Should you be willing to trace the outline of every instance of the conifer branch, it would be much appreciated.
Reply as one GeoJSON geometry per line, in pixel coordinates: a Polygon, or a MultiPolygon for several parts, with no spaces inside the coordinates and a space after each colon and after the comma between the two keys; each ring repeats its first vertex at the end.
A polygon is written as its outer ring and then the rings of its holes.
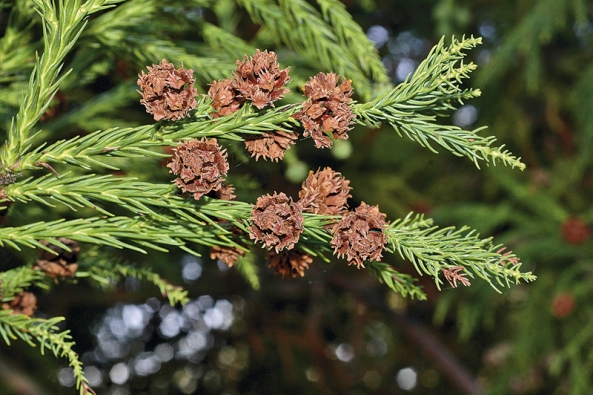
{"type": "MultiPolygon", "coordinates": [[[[186,243],[209,246],[220,245],[241,247],[230,238],[230,231],[217,224],[217,220],[224,219],[248,234],[247,221],[250,217],[251,205],[246,203],[205,199],[205,203],[196,205],[196,211],[185,211],[183,206],[171,209],[172,215],[160,214],[155,217],[162,221],[157,222],[138,218],[114,217],[107,219],[94,218],[36,223],[25,227],[0,229],[0,241],[18,249],[18,245],[44,248],[38,240],[46,240],[53,244],[57,237],[65,237],[78,241],[129,249],[145,252],[140,246],[165,251],[160,245],[175,246],[196,254],[186,243]]],[[[496,288],[496,284],[508,286],[521,280],[532,281],[536,278],[530,273],[520,273],[521,264],[513,253],[502,253],[500,245],[493,245],[491,239],[481,239],[466,227],[457,230],[451,227],[439,229],[420,216],[413,217],[409,215],[404,219],[393,222],[385,231],[388,241],[388,252],[397,252],[405,259],[409,260],[420,274],[425,273],[434,277],[437,288],[443,281],[438,275],[445,270],[457,270],[464,266],[463,273],[474,277],[467,269],[471,268],[474,273],[496,288]]],[[[335,218],[306,213],[304,217],[304,229],[300,239],[300,248],[311,255],[324,257],[324,251],[330,251],[329,242],[332,235],[323,228],[335,218]]],[[[378,278],[385,282],[395,291],[420,297],[419,291],[415,289],[409,278],[386,266],[375,265],[371,269],[378,278]]]]}
{"type": "Polygon", "coordinates": [[[256,48],[255,48],[240,38],[233,34],[217,26],[207,22],[202,22],[199,26],[204,40],[209,44],[211,48],[219,48],[225,51],[231,58],[242,59],[243,56],[256,52],[256,48]]]}
{"type": "Polygon", "coordinates": [[[288,105],[261,113],[254,112],[249,105],[239,112],[215,121],[206,117],[210,109],[210,99],[202,97],[198,102],[194,117],[195,121],[174,125],[146,125],[133,128],[116,128],[94,132],[87,135],[57,142],[48,147],[41,146],[23,157],[19,164],[19,170],[38,169],[42,163],[67,163],[91,170],[93,166],[99,166],[115,170],[119,169],[108,163],[108,157],[114,156],[125,157],[168,157],[149,148],[177,145],[179,140],[190,138],[213,137],[242,141],[241,134],[253,135],[276,130],[290,131],[297,122],[291,116],[298,108],[288,105]]]}
{"type": "Polygon", "coordinates": [[[497,285],[509,287],[511,283],[517,284],[522,280],[528,282],[535,281],[535,276],[530,272],[521,273],[520,269],[522,265],[513,253],[503,253],[504,249],[499,245],[492,245],[492,238],[480,239],[478,234],[466,227],[458,229],[451,227],[440,229],[419,216],[413,217],[410,213],[405,219],[394,221],[385,231],[388,241],[387,251],[398,252],[402,258],[410,261],[421,275],[425,273],[433,277],[438,289],[444,281],[438,276],[445,269],[449,270],[463,267],[463,273],[473,278],[474,274],[486,281],[499,292],[497,285]]]}
{"type": "Polygon", "coordinates": [[[37,179],[29,178],[5,187],[4,191],[9,200],[25,202],[36,201],[50,207],[54,207],[53,201],[64,204],[74,211],[78,208],[86,207],[94,209],[105,215],[114,216],[111,212],[97,205],[101,202],[111,203],[131,210],[134,214],[149,215],[159,220],[164,221],[168,220],[149,207],[183,209],[188,207],[181,198],[172,196],[171,193],[178,190],[174,185],[163,185],[141,182],[133,178],[117,178],[109,175],[99,176],[92,174],[74,177],[64,174],[59,178],[50,173],[37,179]]]}
{"type": "MultiPolygon", "coordinates": [[[[476,67],[472,64],[457,66],[456,62],[466,56],[462,51],[478,44],[481,40],[472,38],[454,42],[446,49],[442,40],[433,50],[431,54],[420,66],[412,78],[369,103],[353,105],[353,112],[358,115],[359,121],[374,124],[387,121],[400,135],[404,135],[437,153],[430,143],[435,142],[456,155],[469,157],[479,167],[478,160],[491,161],[495,165],[497,160],[514,167],[525,168],[523,164],[502,146],[496,149],[490,146],[497,140],[492,136],[482,137],[477,134],[481,129],[466,131],[456,126],[436,124],[436,113],[453,109],[453,103],[478,95],[478,90],[461,90],[459,83],[476,67]]],[[[165,125],[156,129],[152,126],[145,126],[98,131],[78,139],[59,141],[42,151],[40,147],[19,162],[20,169],[38,168],[41,163],[56,162],[69,163],[88,169],[95,165],[116,169],[98,156],[160,156],[150,147],[170,145],[175,145],[177,140],[207,136],[231,139],[242,141],[242,134],[258,134],[268,131],[280,130],[289,131],[296,122],[291,116],[300,109],[300,105],[289,105],[262,112],[256,112],[249,106],[244,106],[239,112],[215,121],[206,118],[209,111],[209,98],[201,97],[193,120],[174,127],[165,125]]]]}
{"type": "Polygon", "coordinates": [[[476,67],[473,63],[463,64],[464,50],[470,49],[481,43],[481,38],[471,38],[458,41],[454,39],[449,47],[445,47],[443,39],[433,48],[427,57],[418,67],[412,77],[388,92],[368,103],[354,105],[353,112],[358,115],[359,120],[372,124],[388,122],[400,136],[405,136],[436,153],[430,142],[435,143],[456,155],[469,157],[479,169],[479,160],[490,161],[495,165],[497,160],[513,167],[526,168],[522,162],[507,151],[503,151],[503,146],[496,148],[490,147],[496,140],[494,136],[483,137],[476,134],[485,128],[479,128],[472,131],[466,131],[456,126],[448,125],[440,125],[435,122],[436,116],[443,115],[444,111],[455,109],[454,104],[470,98],[479,96],[480,90],[462,90],[460,84],[476,67]]]}
{"type": "Polygon", "coordinates": [[[94,250],[88,251],[80,262],[80,268],[75,274],[77,278],[88,278],[103,287],[109,286],[126,278],[135,278],[142,281],[146,281],[156,286],[163,297],[167,298],[171,305],[181,304],[182,305],[189,301],[188,292],[180,286],[173,285],[156,273],[149,267],[144,266],[140,267],[133,265],[95,248],[94,250]]]}
{"type": "Polygon", "coordinates": [[[12,300],[14,295],[18,294],[33,285],[42,288],[46,288],[44,282],[47,278],[44,272],[38,270],[34,270],[29,267],[23,266],[0,272],[0,283],[2,287],[1,300],[4,302],[12,300]]]}
{"type": "MultiPolygon", "coordinates": [[[[422,218],[409,216],[401,221],[395,221],[385,230],[388,240],[388,252],[398,251],[402,258],[409,260],[420,274],[425,273],[434,277],[437,288],[443,281],[438,275],[445,269],[464,267],[464,272],[473,277],[467,268],[496,288],[496,284],[509,286],[511,282],[532,281],[536,278],[530,273],[521,273],[519,260],[512,254],[502,254],[499,246],[494,246],[490,238],[482,240],[472,231],[468,232],[466,227],[456,230],[452,228],[438,229],[422,218]]],[[[152,224],[148,222],[119,216],[105,220],[94,218],[85,220],[55,221],[48,223],[39,223],[19,228],[4,228],[0,230],[0,242],[18,248],[17,244],[33,247],[42,247],[38,240],[44,239],[53,244],[57,235],[79,241],[130,249],[145,252],[136,245],[162,250],[157,244],[187,248],[186,243],[190,242],[207,246],[220,245],[237,245],[224,238],[231,232],[219,227],[207,227],[190,223],[182,224],[152,224]]],[[[304,224],[305,228],[301,237],[301,244],[306,251],[318,256],[326,249],[331,234],[319,228],[320,215],[306,214],[304,224]]],[[[396,291],[420,297],[420,293],[410,285],[410,279],[387,267],[375,265],[372,271],[396,291]],[[403,281],[402,285],[393,281],[403,281]]],[[[239,226],[249,216],[250,204],[240,203],[232,205],[240,211],[231,211],[227,219],[239,226]]],[[[210,213],[218,214],[220,207],[209,206],[210,213]]],[[[204,209],[203,214],[208,215],[208,209],[204,209]]],[[[320,219],[327,220],[327,216],[320,219]]]]}
{"type": "Polygon", "coordinates": [[[73,371],[73,375],[76,381],[76,387],[79,391],[80,395],[85,395],[90,393],[95,394],[95,392],[89,387],[88,380],[84,375],[82,364],[77,353],[72,348],[75,344],[72,340],[69,330],[60,332],[57,324],[65,320],[63,317],[53,317],[48,319],[34,318],[29,317],[23,314],[11,314],[12,310],[0,310],[0,334],[8,346],[11,344],[11,340],[21,339],[34,348],[36,341],[39,345],[41,354],[44,355],[45,349],[50,349],[56,357],[64,357],[68,359],[69,365],[73,371]]]}
{"type": "Polygon", "coordinates": [[[82,21],[90,14],[108,7],[118,2],[114,0],[97,0],[89,1],[83,4],[76,0],[65,1],[58,6],[49,0],[34,0],[35,6],[43,21],[44,41],[44,51],[42,57],[36,56],[35,66],[30,78],[28,91],[22,102],[20,109],[11,126],[7,141],[0,153],[0,158],[5,169],[14,165],[20,156],[29,149],[35,136],[31,134],[35,125],[49,104],[65,76],[64,75],[58,78],[64,59],[82,32],[87,23],[82,21]]]}
{"type": "MultiPolygon", "coordinates": [[[[32,21],[35,11],[31,8],[29,3],[23,2],[15,2],[9,16],[3,36],[0,39],[0,83],[8,83],[18,81],[26,81],[23,74],[30,72],[33,66],[29,60],[34,57],[35,46],[31,45],[33,21],[32,21]]],[[[21,95],[18,102],[17,108],[23,95],[21,95]]],[[[2,97],[7,92],[4,89],[2,97]]]]}
{"type": "Polygon", "coordinates": [[[423,291],[421,287],[415,284],[417,279],[408,274],[402,273],[385,263],[372,261],[366,265],[373,274],[381,283],[385,283],[389,288],[405,297],[409,297],[413,299],[426,300],[427,296],[423,291]]]}

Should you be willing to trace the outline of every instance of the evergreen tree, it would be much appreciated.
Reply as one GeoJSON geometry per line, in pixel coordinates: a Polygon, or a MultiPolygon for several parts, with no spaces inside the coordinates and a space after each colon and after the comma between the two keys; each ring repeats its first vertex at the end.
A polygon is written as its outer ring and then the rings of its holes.
{"type": "MultiPolygon", "coordinates": [[[[1,121],[6,140],[1,150],[3,226],[0,231],[3,254],[0,332],[7,345],[19,340],[66,359],[79,393],[93,393],[72,337],[60,314],[52,314],[52,295],[71,281],[84,310],[85,282],[104,290],[122,283],[134,289],[134,278],[154,284],[171,305],[184,304],[184,315],[197,308],[213,329],[229,329],[223,313],[237,306],[204,299],[190,300],[187,291],[168,281],[171,261],[206,256],[236,270],[253,289],[264,289],[260,279],[273,271],[286,280],[300,278],[338,288],[395,320],[399,317],[352,282],[350,265],[369,273],[393,291],[388,300],[396,307],[400,297],[423,300],[428,297],[416,277],[427,275],[438,289],[483,282],[496,289],[536,279],[530,272],[522,271],[519,258],[489,237],[481,237],[467,226],[439,226],[421,214],[409,213],[387,218],[368,194],[348,182],[348,170],[357,164],[349,152],[366,148],[359,137],[385,123],[379,134],[406,139],[431,152],[446,151],[469,160],[478,168],[499,164],[523,170],[526,166],[481,128],[468,130],[439,121],[482,92],[464,85],[476,64],[463,61],[467,52],[481,43],[479,37],[440,39],[406,80],[394,86],[372,43],[338,0],[318,0],[315,5],[302,1],[211,1],[175,2],[94,0],[4,2],[2,12],[6,20],[1,45],[2,104],[1,121]],[[208,312],[222,315],[221,322],[207,316],[208,312]],[[389,261],[392,254],[408,263],[389,261]]],[[[342,369],[324,364],[316,355],[326,344],[313,325],[323,321],[316,306],[327,291],[311,284],[306,308],[312,317],[305,331],[313,342],[295,372],[327,391],[341,392],[354,386],[342,369]]],[[[202,357],[188,326],[188,334],[176,344],[176,356],[197,364],[202,357]]],[[[133,365],[137,376],[153,373],[154,354],[164,361],[163,350],[150,354],[144,341],[133,365]]],[[[120,309],[127,326],[126,342],[135,339],[133,317],[145,317],[140,309],[127,304],[120,309]]],[[[161,336],[177,337],[181,322],[167,333],[168,312],[151,301],[144,310],[161,314],[161,336]]],[[[173,375],[180,392],[191,393],[200,374],[173,375]]],[[[130,368],[122,362],[112,363],[110,379],[116,384],[126,383],[130,368]]],[[[218,357],[231,376],[238,348],[222,348],[218,357]]],[[[377,369],[359,373],[367,388],[377,387],[377,369]]],[[[349,360],[352,345],[338,343],[333,351],[341,361],[349,360]]],[[[249,369],[242,384],[247,388],[267,377],[249,369]]],[[[284,366],[289,369],[292,351],[285,345],[278,350],[284,366]]],[[[95,362],[110,363],[124,356],[104,352],[95,362]]],[[[204,374],[205,391],[216,393],[220,389],[204,374]]],[[[278,328],[276,341],[289,335],[278,328]]],[[[216,263],[208,261],[203,266],[217,268],[216,263]]],[[[271,320],[263,315],[261,326],[271,320]]],[[[359,321],[371,324],[371,316],[359,321]]]]}

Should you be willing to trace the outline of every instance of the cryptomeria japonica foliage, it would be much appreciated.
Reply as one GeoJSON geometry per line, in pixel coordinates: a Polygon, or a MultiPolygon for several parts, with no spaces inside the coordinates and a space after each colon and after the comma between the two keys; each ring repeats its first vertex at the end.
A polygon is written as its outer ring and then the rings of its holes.
{"type": "Polygon", "coordinates": [[[323,70],[307,77],[297,64],[281,68],[282,57],[263,47],[258,48],[195,15],[197,10],[216,9],[216,2],[203,1],[192,7],[174,2],[167,10],[154,1],[75,0],[33,0],[34,12],[18,3],[12,5],[2,41],[2,126],[5,142],[0,153],[3,226],[0,230],[0,244],[10,252],[0,274],[3,304],[0,313],[0,333],[7,344],[17,338],[68,359],[81,394],[92,393],[69,332],[56,325],[63,319],[36,313],[37,299],[49,297],[44,291],[63,281],[89,281],[103,287],[131,276],[154,283],[171,304],[188,302],[186,291],[162,278],[153,268],[119,255],[118,249],[139,252],[181,250],[194,255],[206,254],[238,270],[257,289],[257,266],[267,266],[285,280],[305,276],[312,265],[342,264],[371,272],[381,282],[405,297],[422,299],[426,297],[416,278],[380,261],[388,254],[398,254],[421,274],[432,277],[437,287],[467,285],[480,279],[497,288],[536,279],[530,272],[522,272],[518,256],[467,228],[440,228],[418,213],[390,219],[372,201],[350,206],[352,188],[347,176],[327,167],[310,169],[297,195],[271,190],[251,201],[240,200],[245,185],[228,183],[236,164],[227,152],[242,149],[255,161],[266,160],[278,165],[293,147],[305,143],[326,150],[358,131],[389,123],[398,134],[436,152],[436,147],[473,161],[477,166],[500,163],[523,170],[520,160],[494,143],[496,138],[435,121],[465,101],[480,95],[480,90],[464,88],[462,83],[477,66],[462,62],[466,51],[480,44],[480,38],[441,40],[407,80],[392,87],[372,44],[337,1],[320,1],[323,12],[309,12],[308,3],[238,1],[255,22],[276,30],[278,40],[323,70]],[[185,26],[195,23],[205,42],[216,48],[223,41],[225,50],[210,58],[202,45],[175,39],[174,24],[160,23],[170,36],[162,37],[146,30],[144,19],[159,13],[185,26]],[[90,100],[84,100],[85,89],[112,71],[121,73],[121,81],[90,100]],[[142,124],[124,112],[138,100],[155,121],[142,124]],[[284,15],[304,14],[304,24],[273,14],[277,11],[284,15]],[[69,96],[79,105],[59,109],[69,96]],[[250,257],[263,250],[261,262],[250,257]]]}

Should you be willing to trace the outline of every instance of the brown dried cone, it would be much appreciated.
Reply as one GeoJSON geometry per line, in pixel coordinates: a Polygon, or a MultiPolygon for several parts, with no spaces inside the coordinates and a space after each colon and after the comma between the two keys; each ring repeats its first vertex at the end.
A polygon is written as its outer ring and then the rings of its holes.
{"type": "Polygon", "coordinates": [[[195,82],[192,69],[185,70],[183,67],[175,69],[174,65],[163,59],[159,65],[147,66],[149,72],[145,75],[144,71],[140,74],[137,82],[141,90],[139,92],[142,96],[141,103],[146,107],[146,111],[154,116],[155,122],[162,119],[173,120],[177,120],[181,119],[187,115],[189,111],[195,108],[197,104],[196,100],[197,90],[193,85],[195,82]]]}
{"type": "Polygon", "coordinates": [[[256,161],[261,157],[264,159],[269,159],[276,162],[284,157],[285,151],[295,144],[299,134],[295,133],[278,130],[271,132],[247,137],[245,141],[246,148],[253,158],[255,155],[256,161]]]}
{"type": "Polygon", "coordinates": [[[55,279],[59,277],[73,277],[78,267],[77,260],[78,254],[80,251],[80,247],[77,242],[66,238],[58,238],[59,241],[69,247],[71,251],[64,250],[60,247],[41,241],[41,243],[49,247],[49,248],[57,253],[57,256],[45,250],[40,250],[40,258],[36,260],[35,265],[31,268],[45,272],[48,277],[55,279]]]}
{"type": "Polygon", "coordinates": [[[295,250],[285,250],[278,253],[274,251],[269,251],[268,255],[269,261],[268,267],[273,268],[276,273],[280,274],[283,278],[287,276],[294,278],[298,276],[304,277],[304,271],[308,269],[313,260],[308,254],[295,250]]]}
{"type": "Polygon", "coordinates": [[[273,102],[282,98],[290,90],[283,86],[291,80],[288,76],[289,68],[280,70],[277,60],[277,55],[271,51],[260,52],[259,48],[254,55],[250,59],[246,55],[242,61],[237,61],[237,67],[233,74],[234,79],[233,86],[240,94],[244,98],[251,101],[259,110],[269,104],[273,106],[273,102]]]}
{"type": "Polygon", "coordinates": [[[221,149],[215,138],[208,139],[204,136],[201,140],[193,139],[184,142],[177,147],[173,149],[173,157],[171,162],[166,166],[171,169],[170,173],[180,176],[173,181],[184,192],[190,192],[194,194],[194,198],[197,200],[211,191],[219,191],[223,186],[224,178],[229,168],[226,155],[226,151],[221,149]]]}
{"type": "Polygon", "coordinates": [[[269,249],[273,248],[278,254],[283,248],[292,249],[298,241],[303,229],[303,219],[301,206],[293,201],[283,193],[275,194],[273,196],[267,195],[258,198],[252,209],[251,218],[253,224],[250,228],[250,238],[261,242],[269,249]]]}
{"type": "Polygon", "coordinates": [[[226,246],[212,246],[210,252],[210,258],[214,260],[219,260],[225,263],[227,266],[232,267],[237,261],[239,257],[245,255],[245,251],[242,250],[236,247],[226,246]]]}
{"type": "Polygon", "coordinates": [[[353,189],[349,186],[349,181],[343,178],[341,173],[333,171],[330,167],[325,168],[314,173],[311,171],[306,179],[302,184],[302,188],[299,194],[299,202],[302,206],[304,211],[316,214],[325,215],[340,215],[347,211],[347,199],[351,196],[349,192],[353,189]]]}
{"type": "Polygon", "coordinates": [[[319,73],[316,77],[311,77],[309,82],[303,88],[305,95],[309,100],[303,103],[302,109],[292,116],[303,123],[305,137],[311,136],[317,148],[331,148],[333,142],[325,133],[332,133],[334,139],[348,139],[347,131],[351,130],[350,125],[355,117],[350,107],[352,91],[351,81],[345,79],[338,86],[338,76],[334,73],[319,73]]]}
{"type": "Polygon", "coordinates": [[[211,82],[208,92],[209,97],[213,100],[212,106],[217,112],[210,114],[214,118],[223,117],[231,114],[239,110],[245,101],[244,97],[240,96],[239,92],[233,87],[233,79],[229,78],[223,80],[211,82]]]}
{"type": "Polygon", "coordinates": [[[371,260],[380,261],[386,240],[383,230],[386,224],[385,219],[385,214],[379,212],[378,206],[370,206],[363,202],[354,212],[349,212],[344,215],[341,221],[334,225],[332,231],[334,234],[330,244],[334,247],[334,253],[340,258],[345,256],[350,264],[356,264],[359,268],[364,266],[364,261],[371,260]]]}
{"type": "Polygon", "coordinates": [[[7,303],[2,303],[2,309],[7,310],[12,310],[12,314],[23,314],[31,317],[34,313],[37,308],[37,301],[36,297],[33,293],[27,292],[22,292],[15,295],[14,299],[7,303]]]}

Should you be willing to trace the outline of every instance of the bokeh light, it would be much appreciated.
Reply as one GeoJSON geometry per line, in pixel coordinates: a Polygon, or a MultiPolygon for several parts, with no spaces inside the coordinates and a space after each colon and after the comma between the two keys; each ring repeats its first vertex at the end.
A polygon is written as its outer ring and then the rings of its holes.
{"type": "Polygon", "coordinates": [[[417,383],[417,378],[418,374],[414,369],[410,367],[406,367],[398,371],[396,376],[396,380],[400,388],[406,390],[411,390],[416,387],[417,383]]]}
{"type": "Polygon", "coordinates": [[[374,43],[376,48],[381,48],[389,39],[389,33],[387,29],[382,26],[378,25],[373,25],[368,29],[367,33],[367,37],[374,43]]]}

